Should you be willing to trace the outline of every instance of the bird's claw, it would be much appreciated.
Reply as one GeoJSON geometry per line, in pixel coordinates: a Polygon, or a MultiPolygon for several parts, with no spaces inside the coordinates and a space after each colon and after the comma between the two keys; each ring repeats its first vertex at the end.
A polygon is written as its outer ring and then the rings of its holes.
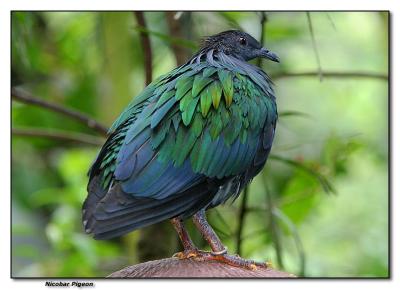
{"type": "Polygon", "coordinates": [[[224,263],[236,267],[243,268],[251,270],[256,270],[259,268],[267,268],[271,267],[271,264],[267,262],[262,263],[251,260],[243,259],[239,255],[235,254],[236,255],[231,255],[227,254],[227,250],[226,247],[223,251],[215,252],[204,251],[196,249],[192,250],[187,250],[180,252],[174,254],[173,257],[180,259],[193,259],[197,261],[203,262],[208,261],[214,261],[224,263]]]}
{"type": "Polygon", "coordinates": [[[186,259],[193,258],[197,257],[200,252],[200,251],[196,249],[194,250],[187,250],[180,252],[175,253],[172,257],[180,259],[186,259]]]}
{"type": "Polygon", "coordinates": [[[259,268],[266,268],[270,267],[270,264],[266,262],[257,262],[253,260],[244,259],[242,258],[238,255],[230,255],[226,254],[218,257],[217,261],[225,263],[235,267],[244,268],[251,270],[256,270],[259,268]]]}

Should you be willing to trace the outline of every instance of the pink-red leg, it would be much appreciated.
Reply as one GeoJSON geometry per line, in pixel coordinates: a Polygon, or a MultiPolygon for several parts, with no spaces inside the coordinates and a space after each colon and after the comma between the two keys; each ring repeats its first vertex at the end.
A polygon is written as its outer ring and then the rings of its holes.
{"type": "Polygon", "coordinates": [[[222,243],[211,226],[207,222],[204,209],[193,215],[193,221],[198,230],[200,231],[203,237],[211,247],[212,252],[201,252],[201,255],[196,255],[195,259],[199,261],[216,261],[228,264],[237,267],[245,268],[254,270],[258,267],[266,268],[269,264],[265,263],[256,262],[252,260],[244,259],[237,255],[231,255],[227,254],[227,249],[222,243]]]}
{"type": "Polygon", "coordinates": [[[191,239],[184,225],[183,221],[179,218],[172,218],[171,222],[175,229],[181,241],[182,245],[184,249],[182,252],[175,253],[173,256],[178,258],[181,259],[193,257],[197,255],[198,251],[198,250],[191,239]]]}

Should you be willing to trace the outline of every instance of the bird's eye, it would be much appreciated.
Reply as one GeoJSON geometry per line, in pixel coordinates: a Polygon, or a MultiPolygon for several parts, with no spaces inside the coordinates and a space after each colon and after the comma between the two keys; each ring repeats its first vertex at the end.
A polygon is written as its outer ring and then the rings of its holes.
{"type": "Polygon", "coordinates": [[[247,44],[247,40],[243,37],[240,37],[239,39],[239,43],[242,45],[246,45],[247,44]]]}

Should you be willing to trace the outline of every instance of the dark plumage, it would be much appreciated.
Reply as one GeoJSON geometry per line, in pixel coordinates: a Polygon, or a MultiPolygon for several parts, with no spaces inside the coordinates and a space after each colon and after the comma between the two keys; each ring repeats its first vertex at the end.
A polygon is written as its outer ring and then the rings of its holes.
{"type": "Polygon", "coordinates": [[[278,62],[277,56],[263,47],[247,33],[231,30],[204,39],[200,50],[185,64],[158,78],[133,100],[110,128],[109,136],[89,171],[88,196],[83,206],[83,221],[86,232],[94,234],[95,239],[107,239],[125,234],[133,230],[171,218],[185,219],[204,209],[212,208],[237,197],[240,192],[263,167],[269,154],[274,136],[277,117],[275,98],[270,78],[258,67],[245,62],[260,56],[278,62]]]}

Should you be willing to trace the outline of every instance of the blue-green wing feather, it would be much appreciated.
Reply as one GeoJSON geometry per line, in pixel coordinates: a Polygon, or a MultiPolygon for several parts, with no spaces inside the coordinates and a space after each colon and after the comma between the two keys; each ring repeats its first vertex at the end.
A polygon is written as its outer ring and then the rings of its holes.
{"type": "Polygon", "coordinates": [[[224,69],[207,65],[201,62],[191,62],[154,81],[133,101],[114,123],[110,129],[110,136],[100,152],[90,171],[91,182],[89,192],[96,191],[85,203],[86,229],[94,233],[97,238],[107,238],[119,235],[136,228],[178,215],[190,215],[201,208],[217,205],[233,195],[237,196],[239,189],[260,171],[266,159],[272,143],[277,115],[272,89],[262,81],[262,73],[255,76],[246,75],[247,67],[229,66],[224,69]]]}

